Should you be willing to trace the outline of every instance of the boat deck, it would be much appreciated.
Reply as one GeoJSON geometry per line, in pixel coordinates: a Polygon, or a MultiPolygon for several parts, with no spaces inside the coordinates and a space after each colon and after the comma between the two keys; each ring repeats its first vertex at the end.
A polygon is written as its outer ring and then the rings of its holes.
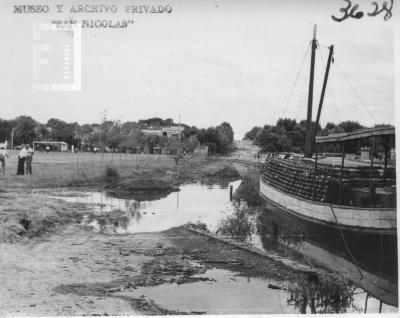
{"type": "MultiPolygon", "coordinates": [[[[345,158],[344,162],[344,166],[349,168],[356,167],[370,167],[371,163],[370,161],[364,161],[347,159],[345,158]]],[[[326,157],[324,158],[318,158],[318,164],[325,164],[341,166],[342,161],[342,157],[326,157]]],[[[374,167],[377,167],[382,166],[383,168],[384,162],[374,161],[374,167]]],[[[388,167],[394,167],[394,165],[392,165],[388,164],[388,167]]]]}

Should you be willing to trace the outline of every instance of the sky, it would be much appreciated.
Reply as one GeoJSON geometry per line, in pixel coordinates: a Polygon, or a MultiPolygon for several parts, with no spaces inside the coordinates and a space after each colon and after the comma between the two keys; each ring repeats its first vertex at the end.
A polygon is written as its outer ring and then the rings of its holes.
{"type": "MultiPolygon", "coordinates": [[[[393,21],[383,21],[383,16],[349,19],[339,23],[332,20],[331,15],[341,16],[339,9],[345,4],[343,0],[291,0],[241,1],[233,0],[171,1],[145,2],[114,0],[119,9],[116,14],[74,13],[68,12],[71,6],[82,2],[64,1],[63,13],[57,14],[53,3],[48,14],[13,14],[14,6],[21,2],[0,0],[0,17],[3,26],[0,31],[3,44],[0,53],[0,111],[0,118],[10,119],[20,115],[28,115],[41,122],[55,117],[68,122],[90,123],[102,121],[105,109],[109,120],[134,121],[151,117],[169,118],[199,127],[215,126],[226,120],[231,124],[238,140],[255,125],[274,124],[279,117],[288,117],[300,120],[306,118],[309,69],[309,56],[302,62],[312,36],[313,25],[318,24],[317,39],[320,45],[317,55],[313,118],[315,118],[329,45],[335,45],[334,62],[329,79],[327,94],[321,117],[321,123],[356,120],[367,126],[382,123],[394,124],[394,88],[393,21]],[[81,49],[82,86],[80,91],[34,91],[33,86],[33,48],[39,42],[33,39],[33,24],[48,23],[53,19],[81,19],[134,20],[133,24],[124,29],[82,28],[81,49]],[[171,14],[125,14],[124,10],[126,5],[170,5],[173,9],[171,14]]],[[[54,64],[42,65],[42,77],[50,78],[60,70],[56,56],[49,54],[54,64]]],[[[50,41],[55,48],[64,41],[71,41],[65,33],[39,41],[50,41]]],[[[353,0],[365,13],[372,9],[370,0],[353,0]]],[[[83,4],[104,4],[93,0],[86,0],[83,4]]]]}

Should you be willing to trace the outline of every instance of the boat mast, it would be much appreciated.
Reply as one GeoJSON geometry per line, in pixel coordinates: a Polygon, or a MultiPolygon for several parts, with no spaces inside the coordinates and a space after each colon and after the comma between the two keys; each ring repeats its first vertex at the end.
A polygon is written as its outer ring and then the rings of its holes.
{"type": "Polygon", "coordinates": [[[317,25],[314,25],[313,38],[311,44],[311,59],[310,72],[309,91],[308,100],[307,119],[305,137],[305,158],[312,158],[312,138],[313,134],[312,129],[312,112],[313,96],[314,80],[315,58],[315,54],[317,46],[316,34],[317,30],[317,25]]]}
{"type": "Polygon", "coordinates": [[[322,90],[320,99],[319,104],[316,121],[315,124],[313,135],[313,140],[311,141],[315,142],[316,135],[317,133],[317,129],[319,122],[323,103],[325,95],[328,78],[331,64],[332,64],[334,47],[332,44],[329,48],[329,54],[327,63],[326,68],[322,90]]]}

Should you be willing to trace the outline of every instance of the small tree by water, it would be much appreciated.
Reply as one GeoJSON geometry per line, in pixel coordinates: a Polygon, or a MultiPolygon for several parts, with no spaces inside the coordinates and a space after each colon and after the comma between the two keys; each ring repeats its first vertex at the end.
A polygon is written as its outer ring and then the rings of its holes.
{"type": "Polygon", "coordinates": [[[254,210],[247,206],[247,204],[238,201],[234,201],[233,206],[233,212],[220,221],[218,228],[217,233],[226,236],[232,237],[241,241],[245,241],[250,238],[253,233],[255,229],[252,219],[252,214],[254,214],[254,210]]]}

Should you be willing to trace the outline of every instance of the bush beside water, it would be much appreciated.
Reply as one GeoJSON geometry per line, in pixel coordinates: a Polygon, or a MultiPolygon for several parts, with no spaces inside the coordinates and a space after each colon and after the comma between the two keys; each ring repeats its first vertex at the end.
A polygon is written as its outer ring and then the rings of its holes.
{"type": "Polygon", "coordinates": [[[216,234],[220,234],[224,236],[228,236],[233,237],[241,241],[245,241],[250,238],[255,228],[252,219],[251,215],[254,214],[254,210],[247,206],[247,204],[236,201],[233,204],[233,213],[229,215],[225,218],[221,220],[216,234]]]}
{"type": "Polygon", "coordinates": [[[104,179],[108,182],[113,182],[119,179],[120,177],[120,175],[116,167],[110,166],[106,166],[105,168],[104,179]]]}

